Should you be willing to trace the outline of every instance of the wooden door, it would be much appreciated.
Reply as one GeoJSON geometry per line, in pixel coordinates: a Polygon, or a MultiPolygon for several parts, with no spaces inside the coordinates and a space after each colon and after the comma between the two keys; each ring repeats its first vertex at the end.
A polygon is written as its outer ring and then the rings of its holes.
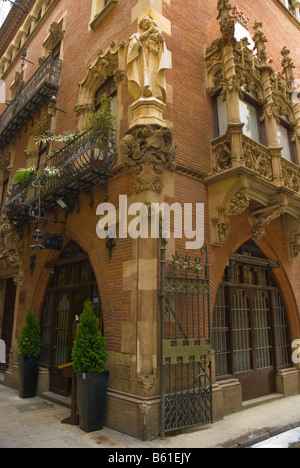
{"type": "Polygon", "coordinates": [[[2,327],[1,338],[5,343],[6,347],[6,364],[0,364],[0,368],[3,372],[8,368],[9,355],[11,347],[13,326],[14,314],[15,303],[16,293],[16,287],[14,283],[12,278],[6,280],[6,289],[4,306],[3,319],[2,327]]]}

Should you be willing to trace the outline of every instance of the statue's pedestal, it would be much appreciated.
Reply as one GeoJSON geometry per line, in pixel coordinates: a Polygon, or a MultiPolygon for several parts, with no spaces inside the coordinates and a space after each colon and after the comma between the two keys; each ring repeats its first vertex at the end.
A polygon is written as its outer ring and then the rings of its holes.
{"type": "Polygon", "coordinates": [[[132,119],[129,125],[129,129],[137,125],[143,125],[156,124],[165,127],[167,122],[164,119],[165,109],[166,105],[161,101],[156,98],[153,97],[149,98],[141,98],[133,103],[130,108],[132,113],[132,119]]]}

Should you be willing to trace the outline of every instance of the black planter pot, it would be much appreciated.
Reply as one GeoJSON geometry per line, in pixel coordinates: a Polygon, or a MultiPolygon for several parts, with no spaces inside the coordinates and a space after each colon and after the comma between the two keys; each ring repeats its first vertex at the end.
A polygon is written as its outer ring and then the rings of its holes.
{"type": "Polygon", "coordinates": [[[28,398],[32,398],[36,395],[38,379],[40,357],[27,357],[19,356],[18,360],[19,380],[19,397],[24,399],[28,398]]]}
{"type": "Polygon", "coordinates": [[[80,429],[86,432],[91,432],[103,429],[105,415],[107,390],[108,386],[109,372],[105,371],[101,373],[85,373],[77,375],[77,395],[79,419],[79,423],[80,429]]]}

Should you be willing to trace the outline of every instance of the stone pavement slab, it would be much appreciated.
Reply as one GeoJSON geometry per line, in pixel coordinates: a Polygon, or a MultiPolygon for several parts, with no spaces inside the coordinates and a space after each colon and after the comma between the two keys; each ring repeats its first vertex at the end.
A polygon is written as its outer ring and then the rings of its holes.
{"type": "Polygon", "coordinates": [[[0,384],[0,448],[97,448],[116,449],[133,448],[166,449],[247,447],[290,429],[300,427],[300,395],[280,399],[227,416],[222,420],[196,430],[156,440],[144,442],[105,427],[101,430],[88,434],[80,430],[78,426],[63,425],[61,421],[70,415],[70,410],[39,397],[23,400],[18,397],[17,391],[4,386],[0,384]]]}

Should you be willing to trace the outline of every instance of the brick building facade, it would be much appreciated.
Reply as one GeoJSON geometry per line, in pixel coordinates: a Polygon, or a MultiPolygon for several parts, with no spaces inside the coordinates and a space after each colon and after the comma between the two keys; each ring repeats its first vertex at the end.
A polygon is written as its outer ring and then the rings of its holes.
{"type": "MultiPolygon", "coordinates": [[[[110,374],[107,415],[107,426],[146,440],[170,430],[210,422],[240,409],[245,402],[267,395],[289,395],[300,392],[300,370],[293,352],[300,334],[300,286],[298,278],[300,243],[300,110],[297,89],[300,82],[299,3],[293,0],[237,1],[231,6],[227,0],[184,2],[180,0],[96,0],[77,2],[69,0],[19,0],[28,13],[13,7],[1,29],[0,77],[5,84],[7,102],[0,104],[0,193],[1,197],[0,254],[0,338],[7,343],[7,363],[3,367],[5,385],[17,387],[17,343],[28,307],[39,317],[42,333],[42,352],[38,393],[53,393],[68,396],[68,386],[57,367],[70,359],[73,320],[87,297],[93,300],[107,341],[110,374]],[[175,238],[175,225],[165,247],[161,239],[117,235],[113,243],[98,237],[96,228],[101,217],[96,207],[105,202],[121,210],[119,195],[127,195],[128,204],[139,203],[150,206],[154,203],[204,204],[204,239],[207,250],[189,250],[184,260],[186,239],[175,238]],[[115,140],[101,157],[82,135],[89,124],[88,116],[98,103],[97,98],[105,93],[111,96],[111,109],[115,117],[115,140]],[[37,185],[12,185],[14,174],[21,168],[44,169],[53,165],[63,171],[39,189],[37,185]],[[79,131],[67,149],[56,142],[37,144],[36,138],[50,131],[56,134],[79,131]],[[59,246],[37,250],[42,241],[35,229],[51,234],[59,246]],[[206,251],[210,270],[204,267],[206,251]]],[[[116,230],[120,233],[119,215],[116,230]]]]}

